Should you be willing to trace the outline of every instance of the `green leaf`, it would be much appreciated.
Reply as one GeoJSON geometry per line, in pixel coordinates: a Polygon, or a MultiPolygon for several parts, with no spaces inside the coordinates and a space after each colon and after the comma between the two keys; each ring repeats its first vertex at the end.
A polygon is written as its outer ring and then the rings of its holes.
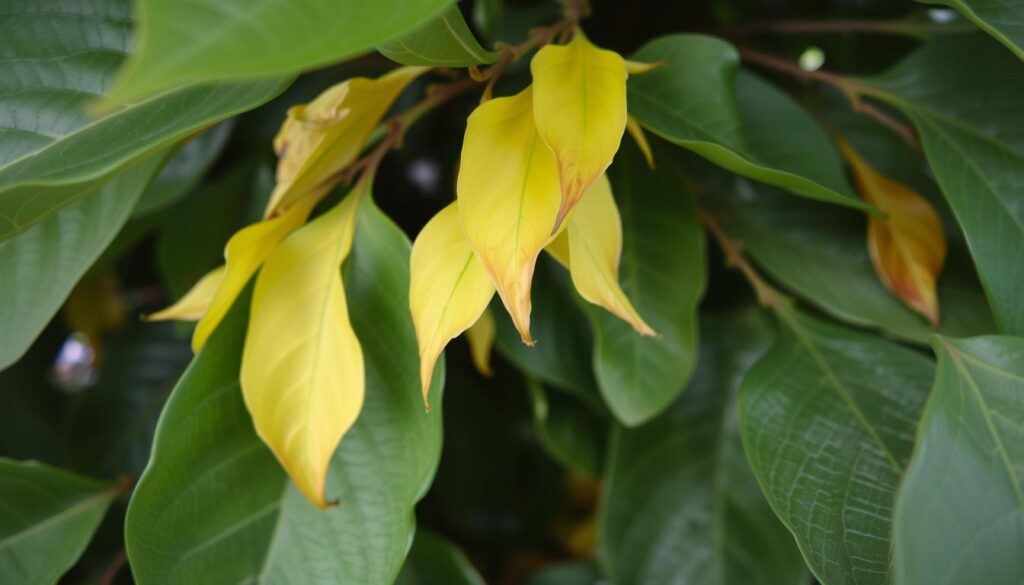
{"type": "Polygon", "coordinates": [[[576,471],[592,477],[600,476],[605,456],[606,441],[609,428],[609,421],[606,415],[571,394],[559,392],[549,392],[536,380],[528,379],[527,388],[531,399],[534,423],[540,443],[555,460],[576,471]]]}
{"type": "Polygon", "coordinates": [[[704,321],[700,363],[688,390],[658,417],[635,429],[617,428],[613,432],[599,518],[599,554],[611,582],[617,585],[657,583],[685,583],[695,585],[797,585],[807,582],[807,572],[796,546],[765,500],[744,457],[736,418],[735,395],[742,375],[771,342],[770,325],[761,315],[749,311],[728,316],[716,315],[704,321]]]}
{"type": "MultiPolygon", "coordinates": [[[[336,451],[329,476],[327,492],[341,504],[326,511],[315,509],[288,479],[268,449],[255,434],[237,383],[248,302],[241,300],[194,361],[174,391],[160,419],[150,464],[141,478],[129,508],[126,529],[127,551],[138,583],[222,583],[249,581],[303,584],[350,582],[370,585],[392,583],[399,573],[416,525],[412,510],[430,483],[441,452],[441,412],[424,413],[419,388],[416,342],[407,305],[409,241],[369,200],[363,204],[352,255],[345,265],[345,281],[353,325],[364,349],[367,379],[365,404],[357,422],[336,451]]],[[[434,392],[440,392],[442,375],[436,375],[434,392]]]]}
{"type": "Polygon", "coordinates": [[[451,0],[265,0],[255,5],[249,0],[202,0],[181,4],[169,3],[163,0],[139,0],[138,5],[138,49],[121,72],[106,102],[114,104],[129,102],[171,88],[193,83],[288,75],[337,62],[370,50],[375,46],[406,33],[439,14],[451,4],[451,0]]]}
{"type": "Polygon", "coordinates": [[[885,340],[807,317],[783,307],[781,334],[773,347],[749,370],[741,385],[739,404],[740,429],[747,458],[772,508],[793,534],[808,566],[823,585],[885,585],[891,581],[891,518],[900,477],[911,451],[915,426],[934,371],[932,362],[918,353],[885,340]]]}
{"type": "Polygon", "coordinates": [[[485,585],[484,581],[461,549],[449,540],[426,530],[418,529],[409,554],[395,585],[485,585]]]}
{"type": "Polygon", "coordinates": [[[110,504],[118,494],[118,488],[34,462],[19,462],[0,457],[0,582],[23,585],[53,585],[72,566],[83,552],[110,504]]]}
{"type": "Polygon", "coordinates": [[[1020,291],[1024,280],[1018,260],[1024,253],[1024,117],[1020,113],[1020,97],[1024,89],[1024,64],[989,39],[978,35],[944,39],[924,46],[882,76],[860,81],[870,94],[903,110],[918,128],[931,168],[963,230],[1000,330],[1007,333],[1024,334],[1024,303],[1020,303],[1020,291]]]}
{"type": "Polygon", "coordinates": [[[1024,459],[1024,339],[1006,336],[988,336],[959,340],[937,337],[934,344],[939,363],[934,386],[919,426],[918,442],[895,508],[894,537],[897,583],[904,585],[950,583],[1019,584],[1024,571],[1024,459]]]}
{"type": "MultiPolygon", "coordinates": [[[[0,63],[0,98],[5,104],[0,129],[4,147],[0,148],[0,240],[21,232],[60,208],[94,191],[141,158],[154,153],[215,122],[260,105],[285,88],[281,79],[191,87],[127,106],[95,121],[83,111],[86,103],[104,93],[132,41],[129,0],[98,0],[84,4],[78,0],[42,0],[35,2],[0,0],[0,36],[5,42],[4,58],[0,63]]],[[[167,23],[181,22],[176,15],[167,23]]]]}
{"type": "Polygon", "coordinates": [[[63,208],[15,238],[0,241],[0,282],[7,283],[0,288],[0,331],[4,331],[0,344],[0,369],[10,365],[23,354],[60,307],[75,284],[112,240],[124,224],[140,195],[160,167],[166,156],[157,155],[143,161],[100,188],[98,192],[63,208]]]}
{"type": "Polygon", "coordinates": [[[788,95],[749,73],[738,73],[739,57],[733,46],[713,37],[691,34],[678,34],[658,38],[641,48],[631,59],[643,62],[665,62],[651,72],[629,77],[629,111],[649,130],[733,172],[785,189],[802,196],[865,210],[872,208],[857,197],[845,179],[839,157],[827,136],[810,115],[788,95]]]}
{"type": "Polygon", "coordinates": [[[168,162],[154,181],[140,199],[132,214],[133,218],[142,216],[162,210],[176,202],[184,196],[201,180],[202,176],[212,165],[227,143],[234,125],[234,120],[230,119],[200,133],[197,137],[187,140],[168,162]]]}
{"type": "Polygon", "coordinates": [[[603,582],[602,576],[597,566],[589,561],[577,561],[551,565],[533,574],[525,581],[525,585],[597,585],[603,582]]]}
{"type": "Polygon", "coordinates": [[[410,32],[389,42],[379,45],[376,50],[389,59],[404,65],[458,67],[467,67],[496,61],[498,56],[497,52],[485,50],[473,35],[456,4],[453,4],[440,15],[410,32]]]}
{"type": "Polygon", "coordinates": [[[623,146],[609,173],[623,223],[623,247],[620,271],[621,287],[640,314],[657,333],[657,338],[637,335],[628,324],[599,307],[587,303],[585,308],[595,331],[594,368],[601,393],[615,417],[626,426],[635,426],[653,417],[666,408],[685,387],[695,366],[698,341],[697,306],[706,287],[705,235],[697,214],[696,202],[671,159],[656,152],[657,169],[649,169],[639,149],[630,143],[623,146]]]}
{"type": "Polygon", "coordinates": [[[1015,0],[918,0],[923,2],[948,6],[955,8],[973,22],[1016,54],[1019,58],[1024,59],[1024,13],[1019,2],[1015,0]]]}

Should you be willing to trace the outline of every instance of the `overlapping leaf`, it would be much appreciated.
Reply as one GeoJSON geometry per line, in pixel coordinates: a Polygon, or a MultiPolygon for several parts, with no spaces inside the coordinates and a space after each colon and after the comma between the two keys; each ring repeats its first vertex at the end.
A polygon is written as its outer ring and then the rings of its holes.
{"type": "Polygon", "coordinates": [[[453,3],[441,15],[423,24],[413,31],[378,46],[377,50],[387,58],[404,65],[458,67],[464,67],[494,62],[499,55],[495,52],[483,48],[471,32],[458,6],[453,3]]]}
{"type": "Polygon", "coordinates": [[[1014,0],[920,0],[920,1],[954,7],[965,16],[1002,43],[1020,58],[1024,60],[1024,14],[1021,10],[1020,4],[1014,0]]]}

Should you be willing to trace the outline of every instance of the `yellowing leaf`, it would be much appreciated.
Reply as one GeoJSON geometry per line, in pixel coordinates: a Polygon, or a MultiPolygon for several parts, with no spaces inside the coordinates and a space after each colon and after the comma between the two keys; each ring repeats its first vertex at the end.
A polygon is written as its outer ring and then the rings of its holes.
{"type": "Polygon", "coordinates": [[[452,203],[430,220],[417,237],[412,247],[410,286],[410,306],[419,346],[421,380],[424,403],[429,407],[428,394],[432,375],[438,357],[449,342],[476,322],[487,307],[496,290],[466,240],[460,225],[458,203],[452,203]]]}
{"type": "Polygon", "coordinates": [[[588,188],[608,167],[619,147],[626,125],[626,64],[622,57],[611,51],[601,49],[590,43],[580,30],[566,46],[549,45],[538,51],[531,63],[534,88],[534,113],[539,134],[555,155],[561,180],[562,200],[556,223],[560,225],[588,188]]]}
{"type": "Polygon", "coordinates": [[[216,293],[224,279],[226,271],[226,267],[222,265],[206,274],[180,299],[169,307],[146,316],[144,320],[151,321],[175,320],[198,321],[206,313],[216,293]]]}
{"type": "Polygon", "coordinates": [[[363,148],[368,137],[403,89],[414,79],[429,69],[422,67],[401,67],[377,79],[353,78],[329,88],[308,104],[295,106],[289,109],[286,119],[274,141],[274,146],[279,158],[277,182],[267,208],[267,217],[287,208],[295,201],[309,193],[325,192],[332,187],[331,178],[354,161],[363,148]]]}
{"type": "Polygon", "coordinates": [[[317,202],[317,198],[309,197],[302,200],[282,215],[250,225],[235,233],[228,242],[225,251],[226,260],[224,278],[209,304],[209,308],[199,321],[193,334],[192,345],[194,351],[198,352],[226,314],[251,277],[284,238],[296,228],[303,223],[317,202]]]}
{"type": "Polygon", "coordinates": [[[655,165],[652,151],[642,128],[637,120],[631,116],[627,116],[627,129],[645,158],[649,168],[654,169],[655,165]]]}
{"type": "MultiPolygon", "coordinates": [[[[650,336],[656,335],[652,328],[642,319],[619,285],[619,265],[622,249],[622,229],[620,215],[607,177],[603,174],[593,185],[577,207],[564,236],[568,242],[569,258],[568,264],[574,286],[585,300],[602,307],[628,323],[641,335],[650,336]]],[[[565,242],[553,248],[549,247],[556,259],[564,254],[565,242]]]]}
{"type": "Polygon", "coordinates": [[[469,118],[462,152],[457,191],[462,228],[470,245],[482,263],[525,343],[533,345],[529,329],[531,305],[530,288],[538,254],[550,240],[558,213],[560,198],[558,172],[554,157],[541,140],[534,125],[531,88],[514,96],[494,99],[479,106],[469,118]]]}
{"type": "Polygon", "coordinates": [[[875,270],[882,282],[910,307],[927,318],[933,326],[939,323],[939,308],[936,290],[936,283],[946,259],[946,241],[939,216],[928,201],[906,186],[877,172],[845,141],[839,140],[840,150],[851,166],[859,193],[867,201],[887,214],[888,218],[869,217],[868,236],[868,247],[875,270]]]}
{"type": "Polygon", "coordinates": [[[304,495],[321,509],[329,505],[325,495],[327,469],[338,442],[355,421],[363,403],[365,382],[362,349],[351,326],[341,276],[341,265],[351,249],[358,206],[362,198],[362,182],[338,206],[292,233],[272,252],[256,279],[241,367],[241,387],[258,436],[268,445],[304,495]]]}
{"type": "Polygon", "coordinates": [[[496,335],[496,324],[493,315],[490,310],[485,310],[471,327],[465,332],[470,348],[472,360],[478,372],[487,377],[493,376],[493,371],[491,365],[491,355],[496,335]]]}

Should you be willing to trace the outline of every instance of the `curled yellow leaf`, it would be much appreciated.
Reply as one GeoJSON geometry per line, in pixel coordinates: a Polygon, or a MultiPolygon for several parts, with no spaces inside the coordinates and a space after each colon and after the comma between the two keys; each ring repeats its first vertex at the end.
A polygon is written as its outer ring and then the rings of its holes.
{"type": "Polygon", "coordinates": [[[446,345],[480,318],[494,294],[494,287],[466,240],[460,225],[458,203],[452,203],[430,220],[417,237],[412,247],[410,289],[410,307],[419,346],[421,380],[424,403],[429,407],[428,394],[433,371],[437,360],[446,345]]]}
{"type": "Polygon", "coordinates": [[[174,304],[160,311],[144,316],[145,320],[150,321],[176,320],[197,321],[206,313],[217,291],[224,279],[226,269],[223,265],[212,270],[198,280],[194,286],[174,304]]]}
{"type": "Polygon", "coordinates": [[[490,377],[494,374],[491,365],[491,355],[496,335],[496,324],[493,315],[490,310],[485,310],[476,321],[466,332],[466,336],[470,349],[472,361],[478,372],[484,376],[490,377]]]}
{"type": "Polygon", "coordinates": [[[377,79],[359,78],[350,79],[329,88],[308,104],[295,106],[289,109],[286,119],[274,141],[274,148],[279,157],[277,172],[277,183],[269,201],[266,213],[268,217],[289,207],[293,202],[310,193],[324,192],[332,187],[330,179],[355,160],[373,130],[401,92],[409,83],[429,69],[422,67],[401,67],[377,79]]]}
{"type": "Polygon", "coordinates": [[[839,140],[840,150],[850,165],[859,192],[864,199],[885,213],[887,218],[869,216],[868,235],[868,247],[875,270],[882,282],[912,309],[926,317],[934,327],[939,321],[939,306],[936,289],[936,284],[946,259],[946,243],[941,221],[936,211],[926,199],[906,186],[877,172],[845,141],[839,140]]]}
{"type": "Polygon", "coordinates": [[[626,125],[626,89],[627,69],[625,60],[617,53],[596,47],[578,30],[573,40],[566,46],[549,45],[538,51],[531,63],[534,88],[534,111],[538,132],[556,157],[561,183],[561,203],[556,224],[560,225],[588,188],[608,167],[619,147],[626,125]]]}
{"type": "Polygon", "coordinates": [[[237,297],[254,274],[282,240],[305,221],[317,202],[316,198],[309,197],[301,200],[284,214],[252,224],[238,231],[230,238],[225,249],[226,264],[223,279],[209,303],[208,308],[199,321],[193,334],[192,345],[193,351],[198,352],[229,310],[237,297]]]}
{"type": "Polygon", "coordinates": [[[638,121],[633,116],[627,116],[627,129],[645,158],[649,168],[654,169],[655,165],[653,154],[644,132],[638,121]]]}
{"type": "Polygon", "coordinates": [[[241,366],[242,393],[258,435],[268,445],[303,494],[320,509],[330,505],[325,495],[328,466],[338,443],[356,419],[364,401],[365,373],[361,347],[350,322],[341,275],[341,265],[351,250],[357,213],[363,190],[362,183],[336,207],[291,234],[274,249],[256,279],[241,366]]]}
{"type": "Polygon", "coordinates": [[[525,343],[534,344],[530,332],[530,289],[537,257],[550,240],[558,213],[560,198],[558,172],[553,154],[543,144],[534,125],[531,88],[514,96],[493,99],[479,106],[468,119],[457,186],[459,211],[463,232],[491,280],[525,343]]]}
{"type": "Polygon", "coordinates": [[[585,300],[602,307],[628,323],[641,335],[650,336],[656,335],[655,331],[643,320],[625,294],[619,283],[619,265],[622,249],[622,229],[620,215],[612,193],[611,186],[606,176],[601,175],[578,205],[566,231],[548,246],[548,251],[561,263],[569,268],[574,287],[585,300]]]}

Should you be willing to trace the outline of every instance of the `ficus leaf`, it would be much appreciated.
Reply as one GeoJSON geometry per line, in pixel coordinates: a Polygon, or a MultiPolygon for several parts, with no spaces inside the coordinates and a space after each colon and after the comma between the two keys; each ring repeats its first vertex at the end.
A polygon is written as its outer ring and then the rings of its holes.
{"type": "Polygon", "coordinates": [[[955,8],[980,28],[988,33],[1016,54],[1018,58],[1024,60],[1024,13],[1020,9],[1020,4],[1015,0],[917,0],[929,4],[939,4],[955,8]]]}
{"type": "Polygon", "coordinates": [[[844,140],[839,140],[839,149],[851,166],[858,190],[864,199],[888,215],[884,218],[872,216],[868,219],[868,247],[874,268],[882,282],[910,307],[927,318],[934,327],[939,323],[939,309],[936,284],[946,259],[946,243],[942,225],[938,214],[928,201],[907,186],[876,171],[844,140]]]}
{"type": "Polygon", "coordinates": [[[362,349],[350,322],[340,266],[351,250],[358,209],[368,185],[364,178],[336,207],[286,237],[267,259],[256,280],[241,367],[241,384],[246,406],[252,416],[256,432],[277,457],[304,495],[321,509],[329,505],[325,495],[328,466],[339,441],[355,421],[363,404],[365,379],[362,349]]]}
{"type": "Polygon", "coordinates": [[[477,320],[466,332],[466,337],[469,345],[474,366],[480,374],[489,377],[493,375],[493,369],[491,365],[491,356],[496,336],[496,323],[493,313],[486,308],[477,320]]]}
{"type": "Polygon", "coordinates": [[[404,65],[464,67],[486,63],[492,63],[498,59],[498,53],[483,48],[470,30],[457,4],[452,4],[439,16],[425,23],[411,32],[377,47],[380,53],[391,60],[404,65]]]}
{"type": "Polygon", "coordinates": [[[202,277],[188,292],[172,305],[160,311],[148,315],[144,318],[149,321],[176,320],[192,320],[199,321],[208,310],[213,299],[224,280],[226,269],[224,265],[212,270],[202,277]]]}
{"type": "Polygon", "coordinates": [[[562,222],[592,184],[607,169],[619,147],[626,125],[626,63],[619,54],[594,46],[579,29],[568,46],[548,45],[537,52],[531,62],[534,92],[533,108],[538,133],[555,155],[561,183],[561,202],[556,226],[562,222]]]}
{"type": "Polygon", "coordinates": [[[461,224],[467,239],[494,284],[524,343],[534,344],[530,333],[530,290],[537,256],[551,239],[561,200],[558,173],[555,158],[541,140],[534,123],[532,87],[514,96],[493,99],[479,106],[468,119],[457,186],[461,224]]]}
{"type": "Polygon", "coordinates": [[[192,342],[193,350],[198,352],[226,314],[239,294],[254,274],[284,238],[305,221],[317,201],[314,197],[309,197],[302,199],[284,214],[252,224],[235,233],[228,242],[225,251],[225,273],[221,283],[210,302],[207,310],[199,321],[194,332],[192,342]]]}
{"type": "MultiPolygon", "coordinates": [[[[429,221],[417,237],[412,247],[409,302],[419,346],[421,381],[425,404],[433,373],[434,365],[447,343],[479,321],[496,290],[466,240],[459,222],[459,210],[457,201],[444,208],[429,221]]],[[[491,337],[493,341],[493,319],[491,337]]]]}
{"type": "Polygon", "coordinates": [[[362,149],[368,137],[403,89],[414,79],[429,69],[421,67],[401,67],[377,79],[359,78],[348,79],[329,88],[308,104],[294,106],[288,110],[287,118],[274,140],[275,151],[279,157],[276,185],[267,207],[267,216],[288,208],[299,198],[310,193],[326,192],[333,186],[330,182],[331,177],[353,162],[362,149]]]}

